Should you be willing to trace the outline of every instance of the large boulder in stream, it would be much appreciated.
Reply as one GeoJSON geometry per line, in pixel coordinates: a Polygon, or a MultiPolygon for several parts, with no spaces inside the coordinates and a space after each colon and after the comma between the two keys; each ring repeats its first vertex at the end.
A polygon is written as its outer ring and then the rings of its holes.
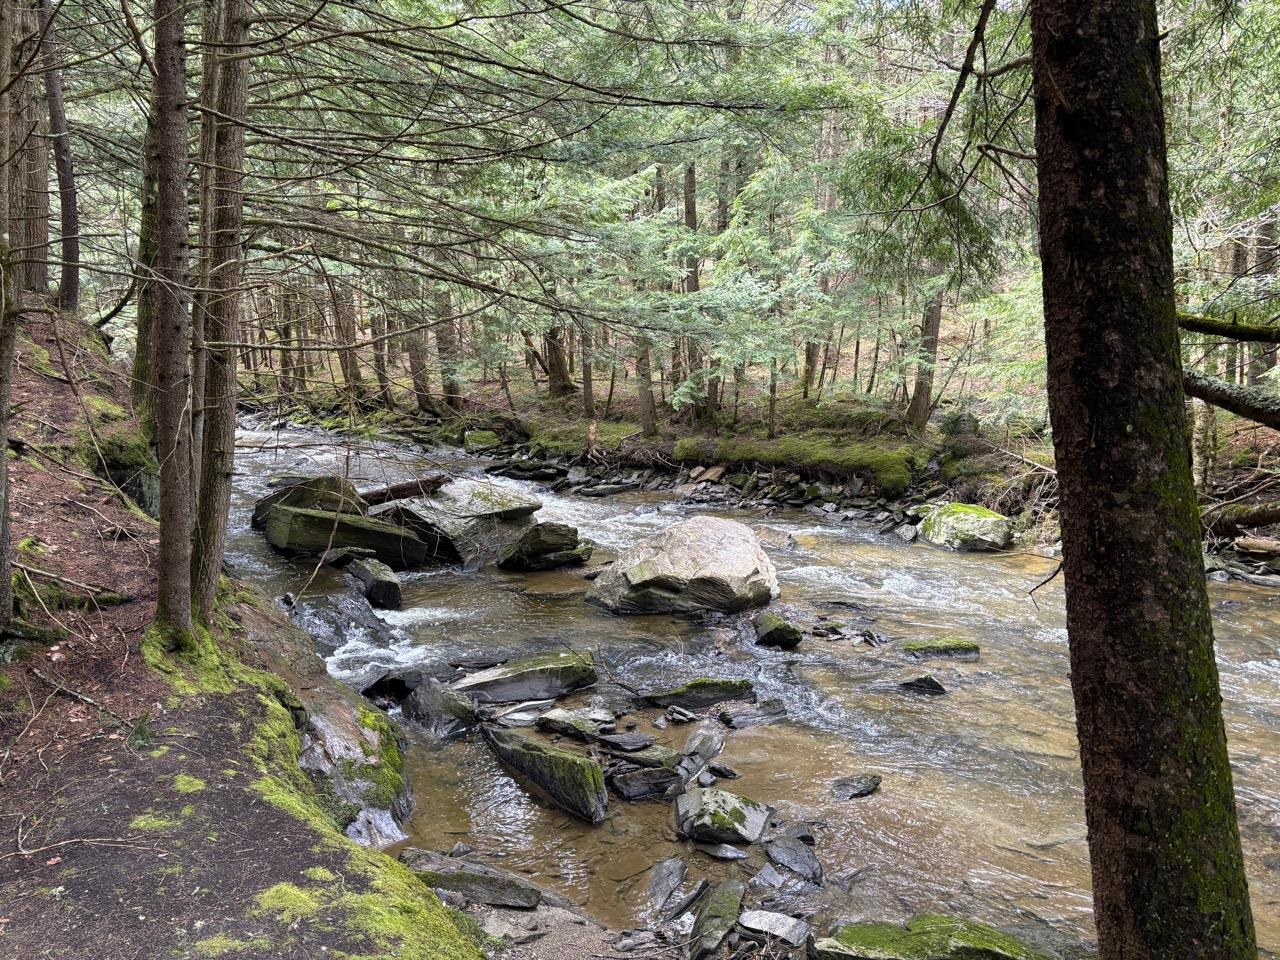
{"type": "Polygon", "coordinates": [[[460,563],[471,569],[493,562],[535,525],[531,515],[543,505],[536,499],[482,480],[459,479],[446,484],[430,496],[393,502],[374,508],[372,513],[409,529],[426,544],[428,556],[439,562],[460,563]]]}
{"type": "Polygon", "coordinates": [[[555,904],[563,902],[562,898],[548,892],[516,874],[474,861],[439,854],[419,848],[408,847],[400,855],[400,859],[420,880],[433,889],[458,893],[471,903],[506,908],[532,910],[544,902],[555,904]]]}
{"type": "Polygon", "coordinates": [[[675,812],[679,833],[693,840],[714,843],[755,843],[760,840],[768,824],[771,808],[764,804],[723,790],[694,788],[677,798],[675,812]]]}
{"type": "Polygon", "coordinates": [[[427,677],[423,679],[402,704],[402,712],[406,718],[419,724],[436,736],[447,739],[462,735],[477,724],[477,713],[474,703],[467,697],[437,679],[427,677]]]}
{"type": "Polygon", "coordinates": [[[254,529],[265,529],[272,507],[283,506],[359,515],[367,514],[369,507],[351,482],[337,474],[308,478],[290,477],[270,493],[256,501],[252,515],[251,524],[254,529]]]}
{"type": "Polygon", "coordinates": [[[932,510],[921,525],[920,532],[926,542],[956,550],[969,551],[998,550],[1007,547],[1012,535],[1012,520],[984,507],[970,504],[950,503],[932,510]]]}
{"type": "Polygon", "coordinates": [[[738,522],[715,517],[701,516],[682,521],[633,545],[593,581],[586,600],[618,614],[687,612],[710,610],[733,612],[764,605],[780,594],[775,568],[750,528],[738,522]]]}
{"type": "Polygon", "coordinates": [[[289,556],[316,555],[335,547],[348,546],[369,550],[375,558],[393,569],[400,569],[420,565],[427,558],[427,545],[408,529],[382,520],[359,515],[277,505],[270,507],[266,517],[265,534],[270,544],[289,556]]]}
{"type": "Polygon", "coordinates": [[[400,609],[402,602],[402,583],[389,566],[382,562],[371,558],[354,559],[346,565],[345,569],[360,585],[363,594],[372,606],[387,609],[400,609]]]}
{"type": "Polygon", "coordinates": [[[591,545],[581,542],[577,528],[567,524],[552,522],[541,522],[527,528],[501,551],[497,558],[497,566],[503,569],[522,571],[538,571],[585,564],[593,553],[591,545]]]}
{"type": "Polygon", "coordinates": [[[591,652],[565,649],[514,660],[472,674],[452,684],[455,690],[483,703],[507,703],[558,698],[573,691],[596,683],[597,674],[591,652]]]}
{"type": "Polygon", "coordinates": [[[842,925],[827,938],[818,940],[815,945],[816,960],[1046,960],[1043,954],[1028,947],[1012,937],[988,926],[967,919],[945,916],[921,916],[908,922],[905,927],[896,924],[872,922],[842,925]]]}
{"type": "Polygon", "coordinates": [[[750,680],[734,678],[717,678],[699,677],[679,686],[650,692],[642,698],[652,705],[664,707],[678,707],[688,710],[699,710],[728,700],[755,700],[754,686],[750,680]]]}
{"type": "Polygon", "coordinates": [[[581,754],[551,746],[540,741],[509,730],[484,727],[485,739],[499,760],[526,778],[541,790],[558,806],[591,823],[599,823],[604,820],[607,803],[603,769],[597,761],[581,754]]]}

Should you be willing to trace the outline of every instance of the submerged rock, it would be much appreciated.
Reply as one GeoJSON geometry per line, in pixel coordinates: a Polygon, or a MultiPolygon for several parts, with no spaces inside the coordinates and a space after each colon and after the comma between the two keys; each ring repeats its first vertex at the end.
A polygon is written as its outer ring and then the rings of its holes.
{"type": "Polygon", "coordinates": [[[726,880],[714,885],[702,899],[698,906],[691,942],[688,949],[691,960],[698,960],[715,952],[737,922],[745,890],[744,884],[737,880],[726,880]]]}
{"type": "Polygon", "coordinates": [[[934,696],[947,694],[946,688],[932,675],[926,675],[899,683],[900,688],[912,693],[934,696]]]}
{"type": "Polygon", "coordinates": [[[650,869],[647,890],[651,908],[656,912],[661,913],[674,896],[684,880],[687,872],[687,866],[684,860],[678,857],[670,857],[659,862],[650,869]]]}
{"type": "Polygon", "coordinates": [[[740,522],[702,516],[685,520],[643,540],[622,553],[614,564],[593,581],[586,600],[618,613],[694,612],[704,610],[736,611],[764,605],[779,594],[776,571],[751,530],[740,522]]]}
{"type": "Polygon", "coordinates": [[[535,784],[558,806],[591,823],[599,823],[604,820],[607,802],[603,771],[598,761],[580,754],[550,746],[512,731],[485,727],[484,732],[486,740],[499,759],[535,784]]]}
{"type": "Polygon", "coordinates": [[[608,785],[622,798],[630,801],[650,799],[666,799],[682,791],[686,782],[678,769],[662,766],[644,767],[625,762],[610,768],[607,778],[608,785]]]}
{"type": "Polygon", "coordinates": [[[718,716],[721,722],[733,729],[744,729],[750,727],[775,723],[786,719],[788,714],[785,705],[779,700],[772,699],[756,704],[743,703],[730,705],[721,710],[718,716]]]}
{"type": "Polygon", "coordinates": [[[686,711],[705,708],[729,700],[751,700],[755,697],[752,681],[744,679],[699,677],[677,687],[651,692],[644,697],[646,701],[657,706],[676,707],[686,711]]]}
{"type": "Polygon", "coordinates": [[[693,846],[698,851],[714,859],[725,861],[732,861],[746,859],[748,855],[745,851],[726,843],[711,844],[698,843],[693,846]]]}
{"type": "Polygon", "coordinates": [[[916,659],[941,658],[975,660],[980,657],[980,647],[978,643],[964,638],[948,635],[931,638],[910,640],[903,644],[903,651],[916,659]]]}
{"type": "Polygon", "coordinates": [[[878,789],[882,781],[882,776],[871,774],[862,774],[837,779],[832,786],[832,797],[838,801],[845,801],[870,795],[878,789]]]}
{"type": "Polygon", "coordinates": [[[679,831],[690,839],[715,843],[755,843],[759,841],[768,823],[771,808],[756,801],[718,789],[693,788],[676,800],[676,820],[679,831]]]}
{"type": "Polygon", "coordinates": [[[823,870],[812,848],[800,838],[793,836],[784,836],[768,841],[765,845],[765,853],[773,863],[790,871],[810,883],[818,884],[822,882],[823,870]]]}
{"type": "Polygon", "coordinates": [[[374,559],[356,559],[347,564],[346,569],[361,585],[363,594],[373,606],[388,609],[400,609],[402,602],[402,588],[400,579],[385,563],[374,559]]]}
{"type": "Polygon", "coordinates": [[[477,862],[442,855],[418,848],[409,847],[400,854],[400,859],[421,880],[431,888],[459,893],[471,903],[510,908],[532,910],[544,901],[544,892],[536,885],[515,874],[477,862]]]}
{"type": "Polygon", "coordinates": [[[596,682],[597,676],[591,653],[583,651],[561,650],[519,659],[469,675],[453,684],[454,689],[481,702],[515,702],[542,699],[553,699],[596,682]]]}
{"type": "Polygon", "coordinates": [[[541,522],[527,528],[498,554],[496,563],[500,568],[521,571],[537,571],[584,564],[591,558],[592,547],[580,540],[577,528],[566,524],[551,522],[541,522]]]}
{"type": "Polygon", "coordinates": [[[1044,955],[1028,947],[1012,937],[988,926],[966,919],[944,916],[922,916],[908,922],[905,927],[889,923],[861,923],[841,926],[829,937],[816,941],[815,950],[817,960],[1044,960],[1044,955]]]}
{"type": "Polygon", "coordinates": [[[747,930],[780,940],[792,946],[800,946],[807,940],[810,928],[806,922],[781,913],[759,910],[750,910],[742,913],[738,920],[739,925],[747,930]]]}
{"type": "Polygon", "coordinates": [[[448,738],[460,736],[476,725],[477,721],[476,709],[471,700],[440,681],[432,678],[424,678],[403,703],[402,710],[406,718],[421,725],[437,737],[448,738]]]}
{"type": "Polygon", "coordinates": [[[361,515],[368,513],[368,505],[351,482],[337,475],[307,478],[290,478],[288,482],[255,502],[250,525],[255,529],[265,528],[272,506],[282,506],[361,515]]]}
{"type": "Polygon", "coordinates": [[[1012,521],[1002,515],[981,506],[957,503],[950,503],[937,508],[930,512],[920,527],[921,536],[928,542],[936,545],[964,551],[998,550],[1008,546],[1012,533],[1012,521]]]}
{"type": "Polygon", "coordinates": [[[334,547],[349,546],[370,550],[373,556],[393,569],[402,569],[422,564],[428,556],[428,546],[409,529],[379,519],[357,515],[275,505],[268,510],[265,525],[265,535],[270,544],[290,556],[302,556],[319,554],[334,547]]]}
{"type": "Polygon", "coordinates": [[[755,617],[754,626],[758,645],[778,647],[784,649],[791,649],[798,645],[803,635],[801,630],[773,611],[763,611],[755,617]]]}

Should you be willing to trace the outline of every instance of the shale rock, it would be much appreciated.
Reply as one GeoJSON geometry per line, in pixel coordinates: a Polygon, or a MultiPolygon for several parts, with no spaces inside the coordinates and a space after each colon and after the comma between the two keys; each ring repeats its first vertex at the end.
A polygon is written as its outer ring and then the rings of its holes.
{"type": "Polygon", "coordinates": [[[440,681],[432,678],[424,678],[403,703],[402,710],[406,718],[421,725],[436,736],[447,739],[460,736],[476,725],[477,719],[475,707],[471,700],[440,681]]]}
{"type": "Polygon", "coordinates": [[[590,559],[593,547],[580,541],[577,528],[566,524],[551,522],[540,522],[526,529],[500,552],[497,558],[497,564],[500,568],[521,571],[538,571],[583,564],[590,559]]]}
{"type": "Polygon", "coordinates": [[[768,823],[770,808],[753,800],[717,789],[692,788],[676,800],[676,820],[679,831],[690,839],[714,843],[754,843],[759,841],[768,823]]]}
{"type": "Polygon", "coordinates": [[[969,504],[951,503],[937,508],[930,512],[921,526],[920,533],[925,540],[933,544],[963,551],[999,550],[1008,546],[1012,533],[1012,521],[1002,515],[983,507],[969,504]]]}
{"type": "Polygon", "coordinates": [[[386,609],[399,609],[402,604],[402,588],[400,579],[385,563],[372,559],[357,559],[350,562],[345,568],[360,584],[364,595],[373,606],[386,609]]]}
{"type": "Polygon", "coordinates": [[[484,732],[486,740],[499,759],[535,784],[560,807],[591,823],[599,823],[604,820],[607,802],[603,771],[598,761],[580,754],[550,746],[532,738],[511,731],[485,727],[484,732]]]}
{"type": "Polygon", "coordinates": [[[472,674],[453,684],[454,689],[483,703],[502,703],[556,698],[596,682],[597,676],[591,653],[583,651],[561,650],[515,660],[472,674]]]}

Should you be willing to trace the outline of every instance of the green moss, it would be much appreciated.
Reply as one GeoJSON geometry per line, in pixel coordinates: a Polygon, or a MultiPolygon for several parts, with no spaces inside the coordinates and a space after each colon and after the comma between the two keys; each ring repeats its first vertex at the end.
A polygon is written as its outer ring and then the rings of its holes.
{"type": "Polygon", "coordinates": [[[945,635],[932,638],[912,639],[903,644],[903,651],[917,658],[943,657],[976,659],[980,654],[980,645],[974,641],[960,637],[949,635],[945,635]]]}
{"type": "Polygon", "coordinates": [[[18,347],[18,351],[22,361],[29,368],[42,375],[58,378],[62,376],[55,368],[48,350],[24,336],[20,336],[18,347]]]}
{"type": "Polygon", "coordinates": [[[199,792],[205,789],[206,785],[205,781],[199,778],[185,774],[179,774],[174,777],[173,782],[174,787],[179,793],[186,794],[199,792]]]}
{"type": "Polygon", "coordinates": [[[271,914],[277,919],[288,924],[312,917],[321,909],[323,901],[322,892],[310,890],[288,883],[279,883],[258,894],[256,898],[258,912],[271,914]]]}
{"type": "Polygon", "coordinates": [[[162,831],[171,829],[179,825],[180,820],[161,815],[150,810],[134,817],[130,822],[129,826],[131,830],[148,831],[162,831]]]}
{"type": "Polygon", "coordinates": [[[85,404],[97,420],[107,422],[125,420],[129,418],[128,412],[120,405],[102,396],[90,393],[84,395],[85,404]]]}
{"type": "MultiPolygon", "coordinates": [[[[529,423],[532,447],[554,454],[565,454],[580,453],[586,448],[590,423],[580,421],[565,423],[555,423],[547,421],[529,423]]],[[[596,443],[597,449],[616,450],[624,439],[640,434],[640,425],[630,422],[596,421],[596,443]]]]}
{"type": "Polygon", "coordinates": [[[915,472],[925,462],[927,451],[918,445],[906,441],[884,439],[866,440],[808,432],[769,440],[748,437],[712,438],[684,438],[675,444],[673,455],[677,461],[741,466],[756,464],[789,468],[802,472],[818,472],[826,474],[869,476],[883,493],[889,496],[898,496],[908,488],[915,472]]]}
{"type": "Polygon", "coordinates": [[[376,763],[362,765],[347,772],[356,777],[371,781],[372,785],[365,793],[364,798],[372,806],[387,808],[392,806],[405,789],[404,760],[399,741],[399,731],[385,714],[361,702],[358,708],[358,721],[361,726],[376,733],[378,744],[376,755],[376,763]]]}
{"type": "Polygon", "coordinates": [[[945,960],[1045,960],[1042,955],[1002,932],[970,920],[944,916],[922,916],[910,921],[905,927],[889,923],[865,923],[846,925],[838,929],[832,937],[817,942],[815,949],[818,960],[945,960]]]}
{"type": "Polygon", "coordinates": [[[336,881],[340,878],[336,873],[323,867],[312,867],[304,870],[303,875],[309,879],[319,883],[331,883],[336,881]]]}
{"type": "Polygon", "coordinates": [[[201,939],[193,944],[193,950],[198,957],[216,958],[238,953],[253,951],[258,954],[264,954],[271,949],[271,943],[268,939],[260,937],[249,940],[240,940],[221,933],[208,938],[201,939]]]}

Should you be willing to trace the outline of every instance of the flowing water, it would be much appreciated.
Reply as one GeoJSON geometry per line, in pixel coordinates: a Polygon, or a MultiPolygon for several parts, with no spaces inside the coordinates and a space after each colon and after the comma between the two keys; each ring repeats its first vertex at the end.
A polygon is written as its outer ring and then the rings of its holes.
{"type": "MultiPolygon", "coordinates": [[[[954,912],[1022,930],[1046,930],[1086,940],[1091,932],[1088,870],[1060,578],[1029,592],[1054,572],[1055,562],[1024,554],[960,554],[881,537],[872,530],[787,509],[768,516],[748,511],[720,511],[760,530],[779,572],[783,604],[807,619],[823,616],[897,640],[951,633],[981,642],[980,661],[912,663],[889,645],[808,638],[792,652],[758,648],[742,617],[698,623],[670,616],[616,617],[585,605],[580,571],[523,574],[438,568],[405,574],[404,610],[383,615],[398,630],[390,645],[354,628],[322,646],[333,674],[350,680],[425,661],[535,651],[566,642],[593,650],[606,678],[570,703],[585,703],[594,692],[620,704],[625,696],[610,678],[640,689],[676,684],[696,675],[749,677],[761,696],[786,703],[788,722],[730,732],[723,757],[742,777],[721,786],[773,805],[784,818],[814,821],[827,884],[808,904],[821,916],[895,919],[926,911],[954,912]],[[831,781],[855,773],[879,773],[884,783],[874,796],[840,803],[831,798],[831,781]],[[928,671],[950,691],[942,698],[905,695],[896,683],[928,671]]],[[[694,876],[753,875],[760,857],[731,866],[711,860],[675,838],[668,804],[611,802],[608,822],[590,827],[532,798],[474,739],[441,746],[416,738],[408,758],[417,804],[409,830],[416,844],[443,850],[463,839],[491,862],[532,875],[616,928],[646,921],[645,871],[664,856],[684,855],[694,876]]],[[[1240,584],[1210,585],[1235,783],[1260,943],[1274,952],[1280,944],[1280,592],[1240,584]]],[[[275,594],[346,592],[339,574],[280,559],[248,525],[248,509],[275,473],[345,472],[361,487],[389,482],[438,468],[477,475],[483,463],[451,452],[349,442],[309,433],[241,431],[233,518],[232,567],[275,594]]],[[[494,483],[535,492],[545,504],[538,518],[573,523],[606,556],[696,510],[658,494],[633,493],[598,500],[548,493],[533,484],[495,478],[494,483]]],[[[678,749],[688,728],[652,729],[653,711],[630,718],[678,749]]]]}

